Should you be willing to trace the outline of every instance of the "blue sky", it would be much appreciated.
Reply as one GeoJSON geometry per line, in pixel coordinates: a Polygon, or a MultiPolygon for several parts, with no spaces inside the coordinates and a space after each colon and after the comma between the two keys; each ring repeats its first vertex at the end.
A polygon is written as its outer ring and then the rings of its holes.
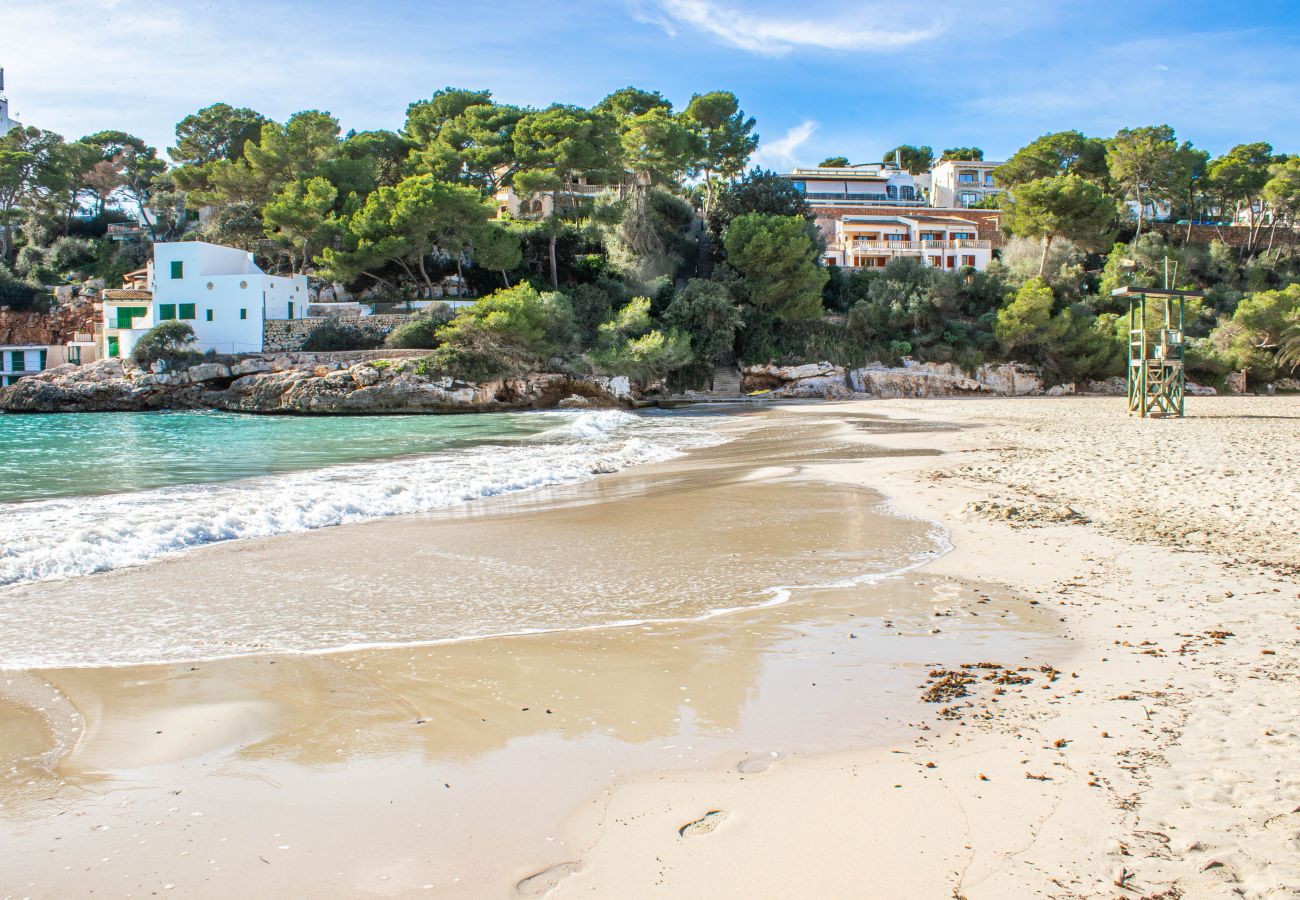
{"type": "Polygon", "coordinates": [[[680,106],[696,91],[730,88],[760,125],[760,162],[776,168],[814,163],[831,154],[869,162],[900,142],[947,146],[975,144],[999,160],[1043,132],[1071,128],[1106,137],[1120,127],[1169,122],[1182,137],[1216,154],[1239,142],[1268,139],[1278,150],[1300,151],[1300,4],[1292,0],[1126,0],[1013,0],[896,2],[675,0],[445,2],[441,0],[223,0],[0,0],[0,53],[14,117],[74,137],[104,128],[123,128],[166,148],[177,119],[219,99],[281,119],[302,108],[334,112],[345,129],[400,128],[407,103],[446,85],[491,89],[501,101],[537,105],[558,101],[588,105],[625,84],[660,90],[680,106]]]}

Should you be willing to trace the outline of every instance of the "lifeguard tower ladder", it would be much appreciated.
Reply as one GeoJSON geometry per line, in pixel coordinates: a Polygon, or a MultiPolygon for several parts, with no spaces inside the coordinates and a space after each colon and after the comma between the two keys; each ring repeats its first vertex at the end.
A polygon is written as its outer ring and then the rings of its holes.
{"type": "Polygon", "coordinates": [[[1129,415],[1136,413],[1142,417],[1163,416],[1184,417],[1185,376],[1184,371],[1184,312],[1186,298],[1204,296],[1197,292],[1129,286],[1116,289],[1111,295],[1127,299],[1129,320],[1127,390],[1129,415]]]}

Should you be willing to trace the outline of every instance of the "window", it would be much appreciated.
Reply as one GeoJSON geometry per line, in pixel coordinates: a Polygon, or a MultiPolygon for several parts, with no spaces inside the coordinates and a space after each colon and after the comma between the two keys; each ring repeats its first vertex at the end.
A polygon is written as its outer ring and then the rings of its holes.
{"type": "Polygon", "coordinates": [[[115,358],[119,356],[119,339],[115,336],[111,336],[107,338],[108,357],[115,358]]]}
{"type": "Polygon", "coordinates": [[[794,188],[800,192],[806,192],[806,183],[802,181],[796,181],[792,183],[794,188]]]}
{"type": "Polygon", "coordinates": [[[159,321],[166,321],[176,319],[176,304],[160,304],[158,308],[158,313],[159,321]]]}
{"type": "Polygon", "coordinates": [[[976,259],[974,255],[962,255],[961,260],[962,266],[974,268],[976,265],[976,259]]]}
{"type": "Polygon", "coordinates": [[[46,368],[47,358],[47,350],[42,349],[38,351],[38,365],[37,370],[42,371],[46,368]]]}
{"type": "Polygon", "coordinates": [[[947,268],[952,269],[956,267],[956,256],[948,256],[947,259],[947,268]]]}
{"type": "Polygon", "coordinates": [[[942,268],[942,257],[938,256],[930,256],[929,259],[932,267],[937,268],[942,268]]]}
{"type": "Polygon", "coordinates": [[[148,312],[148,307],[117,307],[116,312],[117,314],[115,327],[119,329],[129,329],[133,327],[133,319],[145,316],[148,312]]]}
{"type": "Polygon", "coordinates": [[[910,201],[915,199],[915,188],[912,186],[901,186],[901,199],[910,201]]]}
{"type": "Polygon", "coordinates": [[[888,199],[898,199],[898,186],[891,184],[886,184],[886,195],[888,199]]]}
{"type": "Polygon", "coordinates": [[[206,309],[206,321],[211,322],[214,320],[214,314],[212,309],[206,309]]]}
{"type": "Polygon", "coordinates": [[[294,317],[294,304],[291,300],[288,304],[288,319],[292,320],[294,317]]]}
{"type": "Polygon", "coordinates": [[[973,193],[962,193],[960,196],[960,202],[965,207],[969,207],[975,205],[978,201],[977,195],[973,193]]]}
{"type": "Polygon", "coordinates": [[[17,372],[21,372],[25,370],[24,351],[10,351],[10,363],[9,367],[11,371],[17,372]]]}
{"type": "Polygon", "coordinates": [[[247,320],[247,309],[241,308],[239,315],[240,320],[247,320]]]}
{"type": "Polygon", "coordinates": [[[170,264],[170,277],[173,279],[179,279],[183,278],[183,261],[177,260],[173,260],[170,264]]]}
{"type": "Polygon", "coordinates": [[[241,280],[240,284],[239,285],[241,289],[247,289],[249,283],[245,280],[241,280]]]}
{"type": "Polygon", "coordinates": [[[179,305],[178,318],[182,320],[192,320],[196,319],[196,305],[192,303],[179,305]]]}

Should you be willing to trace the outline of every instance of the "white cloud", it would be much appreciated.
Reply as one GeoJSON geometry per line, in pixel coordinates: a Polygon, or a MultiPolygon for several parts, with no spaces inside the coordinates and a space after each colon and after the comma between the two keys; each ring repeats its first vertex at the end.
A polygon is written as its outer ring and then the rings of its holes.
{"type": "Polygon", "coordinates": [[[754,155],[754,164],[774,168],[790,168],[798,163],[799,152],[810,139],[820,125],[814,120],[806,120],[789,129],[783,137],[774,141],[763,141],[754,155]]]}
{"type": "Polygon", "coordinates": [[[637,21],[658,26],[674,37],[683,29],[697,31],[729,45],[761,55],[782,56],[797,48],[832,50],[890,50],[932,40],[945,30],[945,13],[935,5],[859,2],[842,8],[821,10],[822,14],[811,16],[804,10],[792,15],[765,13],[752,7],[735,7],[716,0],[641,0],[632,4],[632,15],[637,21]]]}

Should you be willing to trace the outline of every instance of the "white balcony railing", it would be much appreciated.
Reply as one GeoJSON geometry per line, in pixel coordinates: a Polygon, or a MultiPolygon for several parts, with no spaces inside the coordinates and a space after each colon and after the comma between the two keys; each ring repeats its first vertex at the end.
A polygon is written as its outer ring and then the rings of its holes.
{"type": "Polygon", "coordinates": [[[900,241],[852,240],[834,245],[834,249],[864,252],[878,252],[883,251],[906,252],[941,251],[954,250],[991,250],[991,242],[987,240],[960,239],[949,241],[900,241]]]}

